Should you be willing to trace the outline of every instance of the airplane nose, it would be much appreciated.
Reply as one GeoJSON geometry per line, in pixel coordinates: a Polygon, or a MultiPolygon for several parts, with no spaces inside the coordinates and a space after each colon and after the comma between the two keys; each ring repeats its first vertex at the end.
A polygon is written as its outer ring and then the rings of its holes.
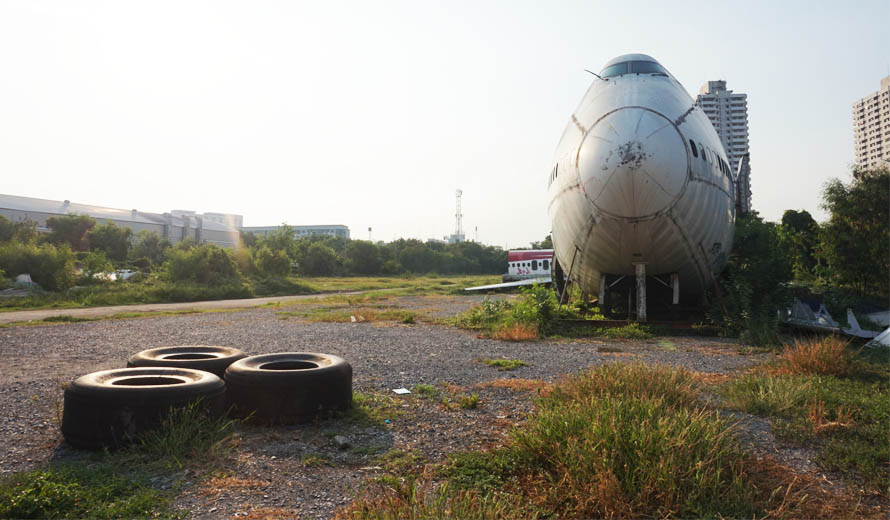
{"type": "Polygon", "coordinates": [[[583,191],[590,202],[602,211],[614,217],[639,219],[652,216],[666,209],[681,195],[687,181],[688,157],[684,140],[672,121],[657,112],[642,107],[625,107],[612,112],[598,120],[588,131],[578,150],[578,168],[583,191]]]}

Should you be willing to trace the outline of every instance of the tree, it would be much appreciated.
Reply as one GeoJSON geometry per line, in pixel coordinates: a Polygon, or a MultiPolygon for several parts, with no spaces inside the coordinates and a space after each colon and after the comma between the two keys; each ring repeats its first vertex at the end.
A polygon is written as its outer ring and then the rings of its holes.
{"type": "Polygon", "coordinates": [[[291,260],[283,250],[272,251],[268,246],[262,246],[254,255],[256,268],[261,276],[274,277],[284,277],[290,274],[291,264],[291,260]]]}
{"type": "Polygon", "coordinates": [[[353,240],[347,245],[345,253],[350,271],[360,274],[369,275],[381,273],[382,263],[378,248],[373,242],[353,240]]]}
{"type": "Polygon", "coordinates": [[[170,242],[156,233],[144,230],[138,234],[136,243],[131,250],[133,259],[138,260],[143,258],[147,259],[154,265],[161,265],[165,260],[167,251],[171,246],[170,242]]]}
{"type": "Polygon", "coordinates": [[[537,242],[530,243],[531,249],[553,249],[552,236],[548,234],[543,241],[537,242]]]}
{"type": "Polygon", "coordinates": [[[0,215],[0,243],[12,241],[14,240],[19,242],[26,243],[33,242],[37,234],[35,222],[28,220],[21,222],[14,222],[0,215]]]}
{"type": "Polygon", "coordinates": [[[293,260],[299,261],[299,253],[293,227],[283,224],[279,227],[255,242],[258,247],[266,246],[273,251],[282,251],[286,254],[293,260]]]}
{"type": "Polygon", "coordinates": [[[171,249],[168,254],[168,259],[165,264],[167,277],[172,281],[179,282],[194,282],[207,285],[216,286],[237,283],[241,283],[240,273],[230,251],[214,245],[201,245],[186,250],[176,249],[171,249]]]}
{"type": "Polygon", "coordinates": [[[301,266],[305,273],[314,276],[327,276],[335,273],[339,266],[338,257],[333,249],[319,242],[314,242],[309,246],[307,250],[301,266]]]}
{"type": "Polygon", "coordinates": [[[108,259],[114,262],[124,262],[128,256],[131,243],[132,229],[124,227],[119,227],[111,221],[105,225],[97,226],[90,230],[87,234],[90,250],[104,252],[108,259]]]}
{"type": "Polygon", "coordinates": [[[63,216],[51,217],[46,220],[46,224],[51,230],[47,237],[47,241],[54,244],[68,244],[73,251],[84,251],[88,250],[88,243],[87,234],[96,224],[96,220],[86,215],[65,215],[63,216]]]}
{"type": "Polygon", "coordinates": [[[792,266],[795,278],[799,280],[810,280],[816,272],[817,260],[816,253],[819,243],[819,225],[807,211],[786,210],[783,215],[779,232],[779,236],[783,246],[788,253],[792,266]]]}
{"type": "Polygon", "coordinates": [[[884,168],[871,171],[854,169],[852,182],[845,184],[836,178],[828,182],[823,192],[823,207],[830,212],[830,217],[823,227],[821,237],[822,255],[826,258],[833,282],[853,289],[861,296],[879,297],[885,301],[888,294],[888,274],[890,270],[890,199],[890,170],[884,168]]]}
{"type": "Polygon", "coordinates": [[[720,277],[722,299],[709,312],[712,320],[719,323],[725,334],[744,333],[745,339],[753,344],[770,344],[778,341],[778,325],[777,311],[787,306],[789,297],[787,287],[792,275],[791,265],[780,242],[778,230],[776,224],[764,221],[755,211],[736,219],[734,245],[726,268],[720,277]]]}

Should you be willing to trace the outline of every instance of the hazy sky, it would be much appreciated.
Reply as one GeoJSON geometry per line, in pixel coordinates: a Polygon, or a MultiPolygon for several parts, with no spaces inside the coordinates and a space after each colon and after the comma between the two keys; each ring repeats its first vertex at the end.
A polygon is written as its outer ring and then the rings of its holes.
{"type": "Polygon", "coordinates": [[[707,2],[561,1],[372,1],[114,2],[0,0],[0,192],[153,212],[188,209],[242,214],[246,225],[346,224],[354,237],[389,241],[397,237],[440,238],[454,230],[454,189],[463,189],[464,226],[469,238],[506,247],[524,246],[549,234],[546,186],[555,146],[571,114],[593,78],[582,69],[599,70],[606,61],[623,53],[642,52],[657,58],[694,96],[706,80],[725,79],[729,89],[748,94],[753,205],[767,219],[778,220],[785,209],[807,209],[821,221],[820,191],[829,177],[848,179],[853,158],[851,105],[879,88],[880,79],[890,73],[890,3],[886,0],[842,2],[790,1],[707,2]]]}

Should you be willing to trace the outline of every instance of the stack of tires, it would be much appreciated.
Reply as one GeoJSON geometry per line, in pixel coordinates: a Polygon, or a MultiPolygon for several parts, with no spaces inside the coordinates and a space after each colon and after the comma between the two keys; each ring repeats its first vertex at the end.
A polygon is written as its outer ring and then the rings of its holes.
{"type": "Polygon", "coordinates": [[[236,348],[204,345],[187,345],[147,349],[131,356],[125,368],[95,372],[76,379],[65,390],[61,430],[68,443],[77,448],[95,449],[121,447],[146,431],[158,428],[171,409],[186,407],[196,402],[211,417],[220,417],[228,411],[235,417],[263,424],[292,424],[309,420],[320,411],[348,409],[352,403],[352,368],[344,359],[332,355],[300,352],[269,354],[250,357],[236,348]]]}

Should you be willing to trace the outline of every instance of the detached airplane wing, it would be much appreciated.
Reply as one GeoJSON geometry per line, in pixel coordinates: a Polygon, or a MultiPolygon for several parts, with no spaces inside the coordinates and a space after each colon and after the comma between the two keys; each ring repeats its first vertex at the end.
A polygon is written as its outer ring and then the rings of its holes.
{"type": "Polygon", "coordinates": [[[548,284],[552,281],[550,276],[541,276],[543,277],[532,278],[511,282],[466,288],[463,290],[468,291],[478,291],[499,289],[516,287],[528,285],[539,284],[539,285],[548,284]]]}

